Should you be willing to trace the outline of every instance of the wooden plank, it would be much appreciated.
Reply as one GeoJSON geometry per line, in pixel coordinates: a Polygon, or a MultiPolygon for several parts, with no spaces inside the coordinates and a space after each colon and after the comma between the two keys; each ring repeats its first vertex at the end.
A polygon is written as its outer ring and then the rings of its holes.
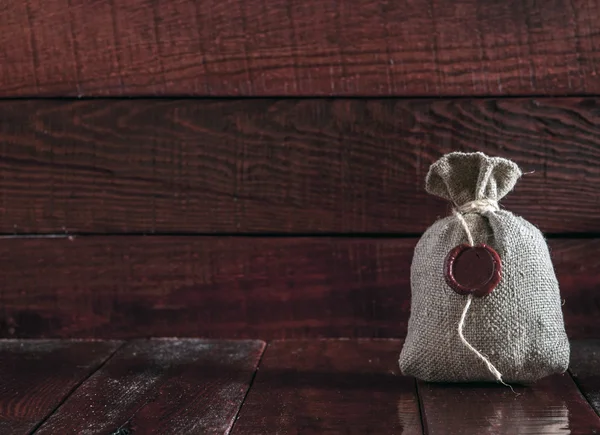
{"type": "Polygon", "coordinates": [[[120,346],[119,342],[111,341],[28,340],[0,340],[0,433],[14,435],[29,434],[49,415],[53,412],[70,393],[86,378],[91,374],[120,346]]]}
{"type": "Polygon", "coordinates": [[[600,228],[599,195],[596,187],[600,182],[600,99],[565,99],[353,100],[163,100],[15,101],[0,103],[0,232],[11,234],[81,232],[144,233],[165,232],[210,233],[354,233],[358,232],[419,233],[449,211],[448,203],[424,193],[424,181],[429,165],[445,153],[456,150],[478,151],[513,159],[527,172],[536,171],[524,176],[502,205],[551,233],[597,232],[600,228]]]}
{"type": "Polygon", "coordinates": [[[233,435],[277,433],[294,434],[379,434],[384,433],[423,434],[414,379],[400,375],[397,362],[398,354],[402,344],[401,340],[324,340],[302,341],[290,340],[270,343],[264,356],[252,388],[243,406],[233,431],[233,435]]]}
{"type": "MultiPolygon", "coordinates": [[[[0,263],[3,267],[0,301],[0,336],[16,337],[105,337],[196,336],[223,338],[364,337],[401,337],[405,336],[410,307],[409,271],[415,239],[196,237],[115,237],[99,237],[3,239],[0,245],[0,263]]],[[[571,337],[588,338],[599,336],[600,263],[596,260],[600,239],[559,239],[550,243],[562,291],[567,330],[571,337]]]]}
{"type": "Polygon", "coordinates": [[[489,3],[484,0],[432,0],[426,4],[413,0],[383,3],[373,0],[348,3],[338,2],[275,0],[266,3],[260,0],[129,0],[125,2],[96,2],[89,0],[31,0],[4,4],[0,16],[0,96],[113,96],[136,95],[255,96],[275,95],[298,96],[325,95],[442,95],[597,94],[600,90],[597,67],[600,60],[600,34],[597,30],[600,6],[597,0],[554,0],[550,3],[511,1],[489,3]]]}
{"type": "Polygon", "coordinates": [[[592,340],[579,340],[571,342],[571,358],[570,371],[576,383],[588,401],[592,406],[598,415],[600,415],[600,339],[592,340]]]}
{"type": "Polygon", "coordinates": [[[246,393],[264,347],[264,343],[259,341],[223,341],[167,339],[156,339],[133,342],[119,351],[108,363],[85,382],[36,433],[36,435],[67,433],[108,435],[130,433],[170,435],[175,434],[228,434],[246,393]]]}
{"type": "Polygon", "coordinates": [[[423,411],[424,423],[427,435],[459,435],[470,433],[514,434],[518,433],[588,435],[600,432],[600,420],[585,400],[568,374],[550,376],[529,387],[514,387],[515,393],[505,386],[490,384],[430,384],[419,381],[418,389],[423,411]]]}

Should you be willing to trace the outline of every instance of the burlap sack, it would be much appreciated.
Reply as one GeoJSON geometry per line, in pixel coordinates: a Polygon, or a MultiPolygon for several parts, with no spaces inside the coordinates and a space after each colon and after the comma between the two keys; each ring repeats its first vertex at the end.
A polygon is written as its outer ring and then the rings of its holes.
{"type": "MultiPolygon", "coordinates": [[[[475,243],[484,243],[494,248],[502,261],[502,279],[491,295],[473,299],[464,324],[464,336],[471,345],[488,358],[501,374],[504,382],[529,383],[551,374],[566,372],[569,360],[569,343],[565,332],[558,285],[546,243],[540,231],[530,223],[506,210],[492,211],[474,207],[475,211],[463,211],[463,216],[471,232],[475,243]]],[[[467,299],[450,288],[444,279],[444,262],[447,255],[457,245],[467,242],[467,235],[458,218],[453,215],[435,222],[424,234],[416,247],[411,269],[412,304],[407,336],[399,360],[401,372],[426,381],[460,382],[465,381],[495,381],[494,377],[484,362],[462,343],[457,332],[457,327],[467,299]]],[[[451,201],[455,208],[468,208],[474,200],[488,200],[497,201],[511,191],[522,174],[516,163],[500,158],[490,158],[481,153],[450,153],[431,166],[426,181],[426,191],[451,201]]]]}

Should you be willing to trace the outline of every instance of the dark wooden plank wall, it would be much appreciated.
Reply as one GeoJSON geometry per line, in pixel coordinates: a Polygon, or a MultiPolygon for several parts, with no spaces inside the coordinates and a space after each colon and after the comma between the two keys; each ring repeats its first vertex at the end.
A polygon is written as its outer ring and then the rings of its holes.
{"type": "Polygon", "coordinates": [[[424,179],[430,164],[452,150],[479,151],[514,159],[528,173],[502,204],[550,233],[594,232],[600,230],[600,192],[600,99],[554,99],[371,100],[277,99],[242,100],[0,101],[0,234],[87,232],[142,233],[323,233],[355,232],[422,233],[438,216],[448,214],[448,203],[424,193],[424,179]]]}
{"type": "Polygon", "coordinates": [[[514,159],[527,173],[503,204],[549,233],[563,293],[568,332],[574,337],[598,336],[597,252],[600,232],[600,134],[600,79],[596,70],[600,59],[599,4],[598,0],[506,1],[463,0],[334,2],[283,0],[201,0],[97,2],[90,0],[34,0],[0,4],[0,235],[0,303],[0,337],[136,337],[154,335],[233,337],[371,336],[402,337],[409,307],[408,273],[412,248],[419,234],[438,217],[448,214],[448,205],[423,193],[427,166],[448,150],[477,150],[514,159]]]}
{"type": "MultiPolygon", "coordinates": [[[[405,334],[410,306],[409,273],[412,251],[417,239],[313,237],[307,238],[153,236],[148,237],[89,236],[65,238],[2,238],[0,254],[4,280],[0,297],[0,335],[14,337],[133,337],[158,335],[262,338],[319,337],[401,337],[405,334]]],[[[595,254],[600,250],[600,239],[551,239],[550,246],[561,286],[567,329],[572,338],[600,337],[600,293],[600,265],[595,254]]]]}
{"type": "Polygon", "coordinates": [[[592,94],[600,92],[597,65],[600,61],[599,4],[598,0],[504,1],[464,0],[396,1],[324,2],[320,0],[129,0],[125,2],[98,2],[90,0],[31,0],[27,2],[3,2],[0,17],[0,93],[7,96],[118,96],[141,95],[247,96],[380,95],[393,96],[450,95],[592,94]]]}

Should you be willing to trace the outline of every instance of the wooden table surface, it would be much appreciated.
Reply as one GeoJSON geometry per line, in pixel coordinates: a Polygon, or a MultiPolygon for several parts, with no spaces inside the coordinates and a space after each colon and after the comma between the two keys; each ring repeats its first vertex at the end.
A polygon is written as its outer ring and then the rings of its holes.
{"type": "Polygon", "coordinates": [[[396,362],[403,340],[389,339],[350,339],[263,341],[253,340],[152,339],[127,342],[66,340],[0,340],[0,434],[98,434],[113,435],[146,434],[526,434],[600,434],[600,392],[598,356],[600,352],[600,339],[573,342],[572,372],[547,378],[530,387],[508,388],[492,384],[428,384],[400,374],[396,362]]]}

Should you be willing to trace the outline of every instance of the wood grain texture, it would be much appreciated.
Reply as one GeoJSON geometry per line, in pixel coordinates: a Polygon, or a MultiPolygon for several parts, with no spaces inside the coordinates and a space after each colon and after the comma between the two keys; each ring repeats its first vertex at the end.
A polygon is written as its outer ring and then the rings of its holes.
{"type": "Polygon", "coordinates": [[[424,423],[427,435],[461,435],[466,433],[498,435],[519,433],[553,435],[587,435],[600,433],[600,419],[585,400],[568,374],[550,376],[529,387],[514,387],[516,394],[505,386],[492,384],[431,384],[418,382],[418,390],[423,412],[424,423]]]}
{"type": "Polygon", "coordinates": [[[424,193],[424,180],[430,165],[447,151],[478,151],[515,160],[527,173],[503,202],[506,208],[538,225],[546,233],[600,232],[600,127],[600,99],[545,99],[373,100],[162,100],[18,101],[0,102],[0,232],[12,234],[81,232],[142,233],[353,233],[359,232],[420,233],[450,209],[447,203],[424,193]]]}
{"type": "Polygon", "coordinates": [[[120,342],[88,341],[29,340],[25,341],[9,340],[0,340],[0,433],[14,435],[29,434],[49,415],[53,412],[78,384],[91,374],[120,346],[120,342]]]}
{"type": "Polygon", "coordinates": [[[576,383],[588,401],[592,406],[598,415],[600,415],[600,339],[592,340],[579,340],[571,343],[571,356],[570,371],[576,383]]]}
{"type": "MultiPolygon", "coordinates": [[[[0,300],[0,335],[11,337],[106,337],[201,336],[222,338],[363,337],[404,337],[410,309],[409,270],[416,239],[274,238],[230,237],[103,237],[63,238],[4,238],[0,244],[0,262],[3,266],[0,300]]],[[[598,337],[600,266],[596,254],[600,248],[600,239],[550,240],[550,245],[561,287],[567,330],[572,338],[598,337]]]]}
{"type": "Polygon", "coordinates": [[[169,435],[190,434],[228,434],[245,396],[264,347],[264,343],[259,341],[215,341],[201,340],[155,339],[134,342],[127,345],[114,356],[106,365],[87,380],[36,433],[36,435],[67,433],[104,435],[127,434],[169,435]]]}
{"type": "Polygon", "coordinates": [[[426,3],[410,0],[384,2],[368,0],[353,3],[291,0],[174,0],[131,0],[124,2],[96,2],[92,0],[34,0],[3,4],[0,16],[0,96],[115,96],[140,95],[250,96],[269,95],[490,95],[599,93],[598,65],[600,61],[599,4],[597,0],[556,0],[540,3],[534,1],[432,0],[426,3]]]}
{"type": "Polygon", "coordinates": [[[422,435],[422,428],[414,378],[400,376],[397,361],[402,344],[401,340],[324,340],[300,341],[292,340],[269,343],[252,388],[243,406],[233,431],[233,435],[277,434],[387,434],[422,435]]]}

